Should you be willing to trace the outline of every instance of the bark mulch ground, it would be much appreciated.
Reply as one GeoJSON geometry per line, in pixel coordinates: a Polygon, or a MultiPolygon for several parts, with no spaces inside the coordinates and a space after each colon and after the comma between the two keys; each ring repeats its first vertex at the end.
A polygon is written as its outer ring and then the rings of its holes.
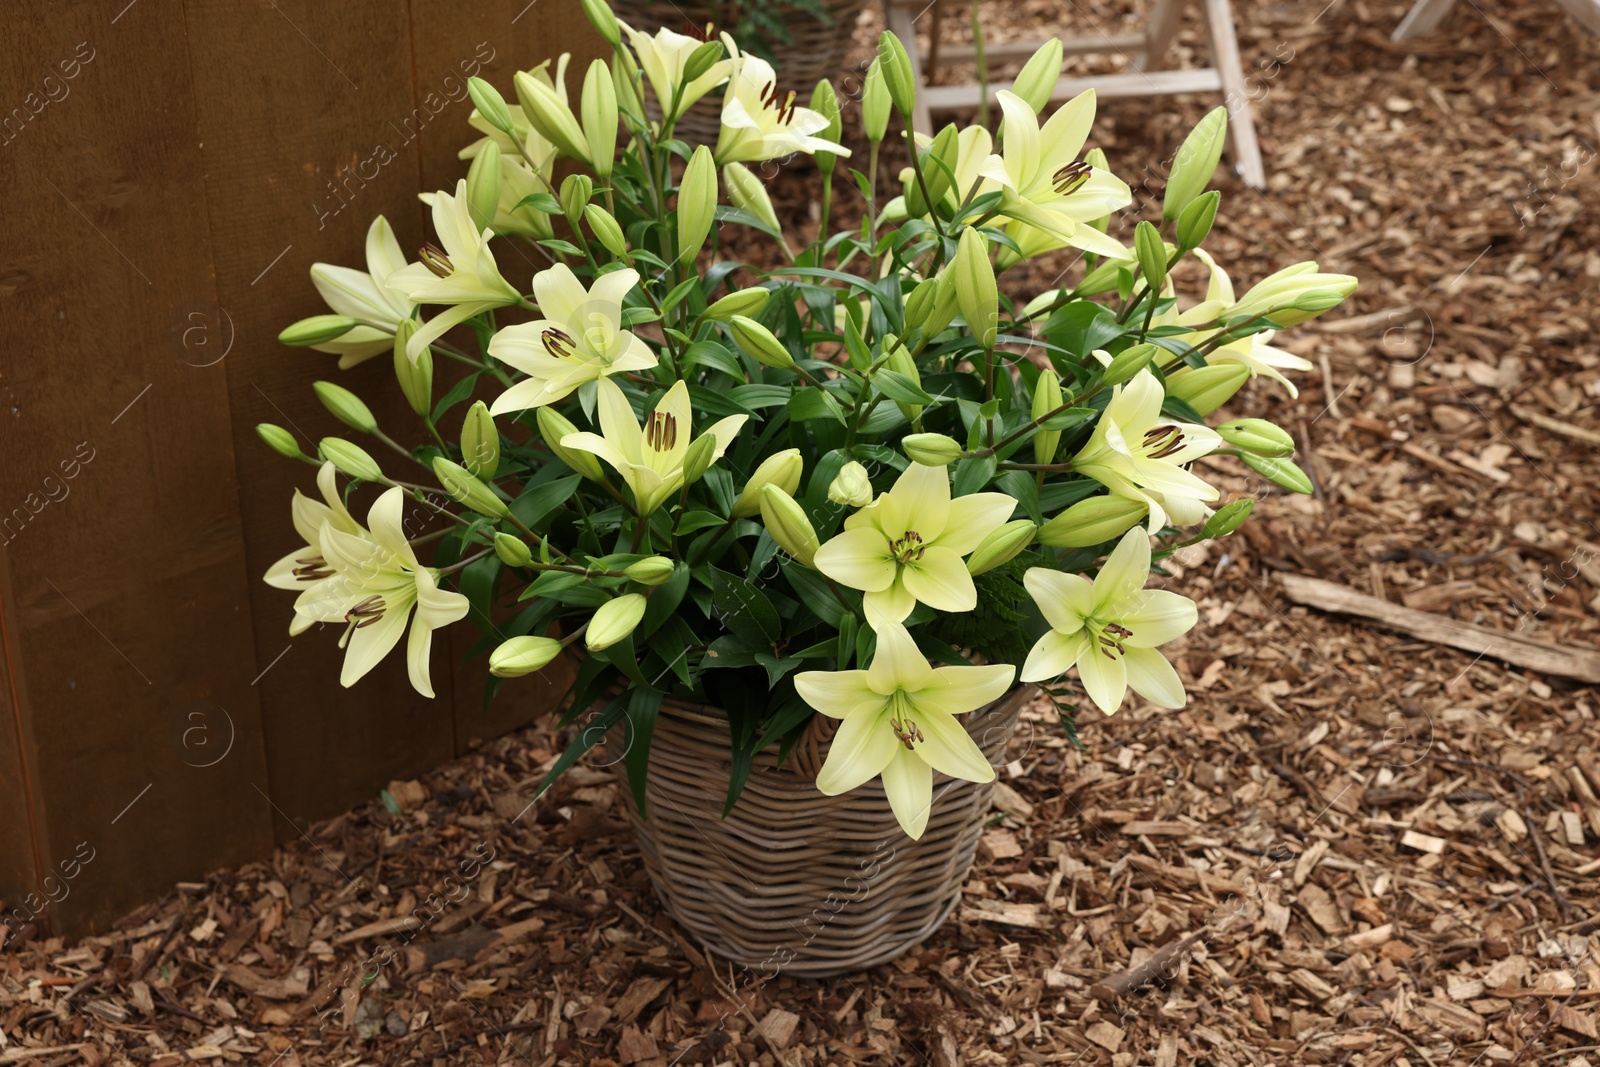
{"type": "MultiPolygon", "coordinates": [[[[1328,580],[1389,605],[1578,652],[1594,649],[1600,609],[1600,544],[1594,496],[1600,457],[1600,357],[1592,311],[1600,284],[1596,171],[1600,49],[1546,2],[1463,3],[1436,36],[1403,46],[1387,41],[1402,2],[1235,3],[1271,180],[1261,195],[1224,176],[1223,222],[1209,244],[1241,285],[1306,256],[1364,280],[1349,307],[1284,339],[1318,364],[1297,401],[1258,381],[1237,408],[1274,418],[1301,438],[1317,495],[1267,494],[1244,533],[1188,551],[1173,570],[1175,585],[1200,601],[1202,623],[1176,651],[1193,700],[1178,714],[1132,706],[1113,720],[1084,720],[1080,753],[1040,708],[1024,723],[961,907],[945,928],[899,961],[842,980],[753,982],[702,955],[657,907],[608,771],[582,765],[531,810],[528,798],[559,744],[547,729],[524,729],[306,833],[264,862],[179,888],[101,937],[27,943],[0,962],[0,1064],[134,1063],[427,1064],[1301,1064],[1599,1064],[1600,738],[1595,687],[1391,628],[1298,605],[1283,593],[1285,574],[1328,580]]],[[[1156,213],[1163,160],[1209,102],[1184,99],[1103,102],[1096,138],[1156,213]]],[[[1116,31],[1128,14],[1109,4],[986,4],[992,39],[1116,31]]],[[[795,163],[770,183],[780,211],[799,227],[816,226],[810,165],[795,163]]],[[[1047,285],[1071,261],[1037,263],[1016,288],[1047,285]]],[[[1211,467],[1225,491],[1261,495],[1262,485],[1211,467]]],[[[852,63],[870,55],[876,12],[864,17],[852,63]]],[[[949,40],[965,31],[965,7],[949,4],[949,40]]],[[[1204,54],[1192,25],[1179,47],[1204,54]]]]}

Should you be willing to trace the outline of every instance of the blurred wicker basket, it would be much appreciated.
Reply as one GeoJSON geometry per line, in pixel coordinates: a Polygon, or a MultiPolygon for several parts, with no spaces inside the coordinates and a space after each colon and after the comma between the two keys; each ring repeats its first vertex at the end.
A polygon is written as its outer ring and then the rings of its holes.
{"type": "MultiPolygon", "coordinates": [[[[781,769],[771,748],[757,755],[745,790],[726,820],[721,815],[731,762],[727,718],[719,709],[670,703],[663,703],[654,731],[647,791],[648,820],[641,820],[630,796],[627,804],[648,873],[667,911],[714,954],[759,970],[815,977],[851,972],[888,961],[933,933],[955,908],[973,859],[994,786],[934,775],[934,804],[923,838],[913,841],[901,831],[878,781],[836,798],[819,794],[813,782],[830,745],[832,720],[815,715],[810,731],[781,769]]],[[[1032,686],[1021,686],[992,704],[962,717],[967,730],[993,764],[1001,760],[1032,686]]],[[[616,764],[620,788],[628,796],[623,763],[616,764]]]]}
{"type": "MultiPolygon", "coordinates": [[[[864,0],[826,0],[827,22],[802,11],[791,12],[784,20],[792,42],[783,46],[776,67],[779,93],[795,92],[799,101],[805,104],[818,81],[835,78],[841,71],[864,0]]],[[[678,4],[656,0],[611,0],[616,16],[637,30],[652,34],[662,27],[695,37],[703,34],[708,23],[717,23],[720,5],[705,2],[678,4]]],[[[676,135],[689,143],[715,145],[720,127],[721,92],[714,92],[697,103],[677,122],[676,135]]],[[[647,105],[655,112],[653,100],[647,105]]]]}

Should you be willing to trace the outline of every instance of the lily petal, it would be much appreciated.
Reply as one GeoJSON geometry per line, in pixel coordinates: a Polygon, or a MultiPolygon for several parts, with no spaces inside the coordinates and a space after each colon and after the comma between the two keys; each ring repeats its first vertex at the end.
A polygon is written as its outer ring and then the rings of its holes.
{"type": "Polygon", "coordinates": [[[1175,639],[1193,628],[1197,621],[1197,607],[1192,600],[1174,592],[1157,589],[1145,589],[1139,591],[1117,606],[1120,618],[1114,620],[1132,632],[1122,640],[1126,647],[1152,649],[1175,639]]]}
{"type": "Polygon", "coordinates": [[[814,671],[794,675],[795,688],[803,700],[817,711],[834,718],[842,718],[859,706],[883,699],[883,695],[874,692],[867,683],[868,672],[864,670],[814,671]]]}
{"type": "Polygon", "coordinates": [[[1149,648],[1128,648],[1125,658],[1126,675],[1129,686],[1142,697],[1156,705],[1171,710],[1182,708],[1186,702],[1186,694],[1176,670],[1160,652],[1149,648]]]}
{"type": "Polygon", "coordinates": [[[906,564],[901,568],[901,579],[906,590],[919,601],[943,612],[961,612],[973,610],[977,604],[977,594],[974,582],[960,555],[948,548],[935,545],[924,549],[920,559],[906,564]]]}
{"type": "Polygon", "coordinates": [[[885,705],[880,697],[875,703],[863,703],[845,716],[832,740],[827,758],[816,780],[817,789],[826,796],[838,795],[856,788],[882,773],[895,756],[900,744],[884,719],[885,705]]]}
{"type": "Polygon", "coordinates": [[[845,529],[818,549],[815,556],[816,567],[825,575],[852,588],[873,592],[887,590],[895,581],[898,569],[885,536],[874,528],[845,529]]]}
{"type": "Polygon", "coordinates": [[[1067,573],[1039,567],[1029,569],[1024,575],[1024,586],[1054,631],[1067,635],[1079,632],[1084,624],[1084,620],[1094,613],[1093,583],[1081,575],[1067,573]]]}
{"type": "Polygon", "coordinates": [[[926,763],[897,745],[897,750],[882,772],[885,794],[897,819],[905,833],[913,839],[920,839],[926,829],[932,806],[932,768],[926,763]]]}
{"type": "Polygon", "coordinates": [[[1086,632],[1082,631],[1069,635],[1053,630],[1043,635],[1030,651],[1020,673],[1020,680],[1027,682],[1040,682],[1060,677],[1075,664],[1088,648],[1090,639],[1086,632]]]}

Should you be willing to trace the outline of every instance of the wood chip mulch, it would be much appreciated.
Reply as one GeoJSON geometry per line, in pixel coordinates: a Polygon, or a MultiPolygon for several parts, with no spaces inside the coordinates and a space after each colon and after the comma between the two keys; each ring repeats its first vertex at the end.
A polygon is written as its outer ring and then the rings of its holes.
{"type": "MultiPolygon", "coordinates": [[[[901,960],[846,979],[754,981],[702,955],[657,907],[608,771],[590,762],[529,809],[531,791],[560,745],[547,729],[524,729],[306,833],[263,862],[187,884],[97,938],[27,942],[0,959],[0,1064],[235,1062],[278,1065],[953,1064],[1290,1065],[1600,1064],[1600,699],[1592,686],[1290,602],[1279,575],[1319,578],[1391,604],[1570,650],[1593,651],[1600,626],[1600,533],[1596,524],[1600,365],[1593,310],[1600,287],[1600,216],[1595,177],[1600,47],[1544,1],[1461,3],[1439,34],[1401,47],[1386,40],[1405,4],[1351,0],[1309,4],[1235,0],[1270,176],[1264,196],[1224,177],[1223,221],[1210,244],[1241,285],[1307,255],[1364,280],[1350,306],[1283,339],[1317,364],[1296,402],[1258,381],[1237,406],[1290,427],[1308,452],[1316,497],[1267,496],[1241,535],[1184,551],[1172,569],[1174,585],[1200,601],[1202,623],[1176,651],[1192,702],[1178,714],[1131,706],[1113,720],[1084,720],[1079,753],[1039,708],[1024,723],[960,908],[943,930],[901,960]]],[[[1097,136],[1120,174],[1151,167],[1211,102],[1187,98],[1103,102],[1097,136]]],[[[993,38],[1120,31],[1122,7],[1030,1],[984,5],[993,38]]],[[[812,172],[796,163],[771,184],[788,222],[815,226],[812,172]]],[[[1262,486],[1219,466],[1207,470],[1227,492],[1261,494],[1262,486]]],[[[1022,282],[1042,287],[1071,260],[1036,263],[1022,282]]],[[[876,10],[860,25],[856,60],[871,54],[876,10]]],[[[964,32],[966,7],[947,3],[949,40],[964,32]]],[[[1159,178],[1142,185],[1146,216],[1159,212],[1159,178]]],[[[1204,54],[1192,24],[1179,47],[1204,54]]]]}

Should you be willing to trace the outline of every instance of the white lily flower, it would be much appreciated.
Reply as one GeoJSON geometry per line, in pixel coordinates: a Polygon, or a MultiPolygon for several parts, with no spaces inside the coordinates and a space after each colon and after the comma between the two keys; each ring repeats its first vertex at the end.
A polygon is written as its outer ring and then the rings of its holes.
{"type": "Polygon", "coordinates": [[[533,277],[533,289],[542,318],[502,328],[490,341],[489,354],[530,377],[507,388],[494,402],[490,414],[498,415],[541,406],[565,398],[584,383],[612,374],[651,368],[659,361],[644,341],[621,327],[622,301],[638,282],[638,272],[626,268],[600,276],[588,290],[566,264],[556,264],[533,277]]]}
{"type": "Polygon", "coordinates": [[[301,594],[295,605],[297,613],[317,622],[347,624],[339,645],[347,650],[340,681],[347,688],[367,674],[397,643],[411,621],[406,655],[409,678],[414,688],[425,697],[435,696],[428,673],[433,630],[462,619],[470,608],[464,595],[437,587],[438,572],[421,565],[406,537],[402,514],[406,495],[404,489],[395,486],[382,494],[369,511],[370,538],[358,536],[325,521],[318,537],[318,547],[332,574],[301,594]]]}
{"type": "MultiPolygon", "coordinates": [[[[614,467],[632,489],[640,517],[649,515],[683,486],[684,462],[691,444],[692,412],[686,384],[681,380],[674,384],[651,411],[642,428],[622,389],[604,377],[599,382],[598,413],[602,436],[587,431],[568,435],[560,442],[564,448],[589,451],[614,467]]],[[[749,416],[739,415],[724,418],[704,432],[715,440],[712,462],[719,460],[749,416]]]]}
{"type": "Polygon", "coordinates": [[[1094,579],[1043,568],[1029,568],[1023,582],[1052,629],[1033,646],[1020,674],[1023,681],[1043,681],[1059,677],[1074,665],[1091,700],[1108,716],[1118,711],[1128,687],[1162,708],[1175,709],[1183,707],[1187,697],[1177,672],[1157,648],[1189,631],[1197,622],[1197,608],[1192,600],[1170,591],[1144,588],[1150,569],[1151,554],[1147,529],[1137,526],[1126,533],[1094,579]]]}
{"type": "Polygon", "coordinates": [[[1149,529],[1160,530],[1170,520],[1182,526],[1202,522],[1210,513],[1203,502],[1219,499],[1219,491],[1186,469],[1187,465],[1220,447],[1222,438],[1207,426],[1165,419],[1160,415],[1165,391],[1147,367],[1115,390],[1090,439],[1072,460],[1074,470],[1103,484],[1116,495],[1145,502],[1150,510],[1149,529]]]}
{"type": "Polygon", "coordinates": [[[390,224],[380,214],[371,223],[366,238],[367,272],[320,262],[312,265],[310,272],[313,283],[332,311],[358,320],[362,323],[334,340],[312,346],[315,350],[340,354],[339,368],[346,369],[378,354],[392,350],[394,334],[400,322],[412,317],[416,304],[389,287],[389,280],[407,264],[390,224]]]}
{"type": "Polygon", "coordinates": [[[661,112],[663,125],[671,125],[707,93],[727,80],[733,69],[734,61],[726,58],[712,65],[708,71],[692,81],[686,81],[684,76],[686,63],[704,41],[661,27],[653,37],[619,21],[639,59],[639,66],[651,84],[661,112]]]}
{"type": "Polygon", "coordinates": [[[794,92],[779,95],[775,72],[769,63],[757,56],[745,54],[735,60],[725,97],[721,120],[721,130],[714,155],[719,166],[732,162],[763,161],[803,152],[827,151],[848,158],[851,150],[813,135],[829,128],[829,119],[817,111],[797,105],[794,92]]]}
{"type": "Polygon", "coordinates": [[[935,769],[951,777],[977,782],[994,780],[994,769],[955,716],[980,708],[1003,695],[1011,684],[1016,670],[1009,665],[931,667],[901,623],[886,620],[875,625],[878,645],[869,669],[796,674],[796,692],[818,712],[842,720],[817,779],[818,791],[830,796],[848,792],[881,774],[886,796],[903,830],[914,839],[922,837],[932,806],[932,774],[935,769]]]}
{"type": "Polygon", "coordinates": [[[478,228],[469,215],[465,181],[458,180],[454,195],[441,191],[433,195],[432,212],[434,227],[444,249],[424,248],[423,261],[410,264],[392,274],[387,284],[416,303],[454,305],[421,325],[407,344],[407,353],[414,361],[425,347],[453,327],[489,309],[518,303],[522,295],[501,276],[488,242],[493,231],[478,228]]]}
{"type": "Polygon", "coordinates": [[[844,530],[816,551],[815,568],[842,584],[865,591],[864,606],[869,622],[876,628],[880,621],[902,622],[919,601],[943,612],[965,612],[977,607],[976,589],[963,558],[1010,518],[1017,502],[1002,493],[982,493],[951,499],[948,468],[911,463],[891,489],[844,521],[844,530]]]}
{"type": "MultiPolygon", "coordinates": [[[[268,569],[263,580],[272,587],[288,590],[300,590],[331,576],[333,572],[323,555],[320,540],[325,525],[350,535],[365,538],[370,536],[344,505],[337,487],[335,465],[324,461],[318,472],[317,481],[324,503],[308,498],[296,488],[292,502],[292,522],[305,544],[277,561],[268,569]]],[[[308,629],[316,620],[297,613],[290,624],[290,635],[296,635],[308,629]]]]}

